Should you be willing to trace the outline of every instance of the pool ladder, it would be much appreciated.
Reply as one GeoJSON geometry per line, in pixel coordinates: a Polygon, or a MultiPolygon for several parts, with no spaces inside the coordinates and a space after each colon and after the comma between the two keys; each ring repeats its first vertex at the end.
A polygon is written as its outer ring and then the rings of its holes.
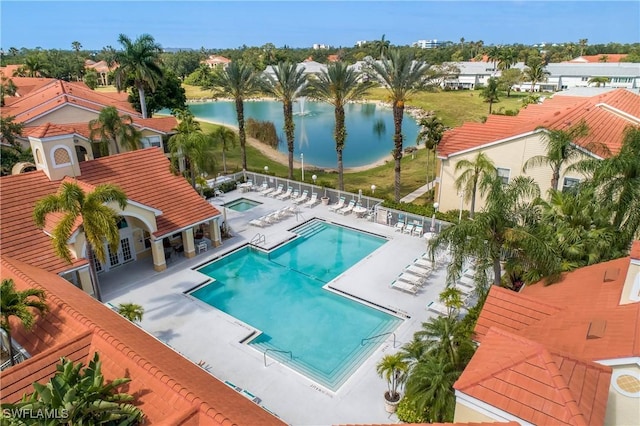
{"type": "Polygon", "coordinates": [[[292,351],[279,350],[270,348],[269,348],[265,350],[263,354],[264,360],[264,364],[266,368],[267,366],[267,357],[266,359],[267,354],[269,351],[274,352],[289,354],[291,362],[293,358],[292,353],[292,351]]]}
{"type": "Polygon", "coordinates": [[[364,346],[365,342],[376,338],[389,335],[393,335],[393,348],[397,347],[396,346],[396,337],[395,332],[385,332],[387,333],[383,333],[366,338],[363,338],[361,341],[361,346],[364,346]]]}
{"type": "Polygon", "coordinates": [[[264,234],[258,233],[251,239],[250,244],[253,245],[258,245],[262,243],[266,243],[266,238],[264,234]]]}

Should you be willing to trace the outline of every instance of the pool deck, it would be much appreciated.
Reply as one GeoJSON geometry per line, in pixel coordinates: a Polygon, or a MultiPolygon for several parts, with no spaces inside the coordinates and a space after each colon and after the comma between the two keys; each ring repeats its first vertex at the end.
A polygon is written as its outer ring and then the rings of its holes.
{"type": "Polygon", "coordinates": [[[426,251],[425,238],[395,232],[393,227],[358,218],[353,214],[343,215],[330,211],[326,205],[318,204],[312,208],[301,206],[300,213],[263,228],[249,225],[249,221],[284,207],[292,205],[292,201],[281,201],[252,192],[234,191],[212,200],[212,204],[224,212],[233,237],[225,240],[222,246],[205,251],[190,259],[181,257],[169,264],[166,271],[158,273],[138,262],[123,266],[101,277],[101,283],[104,301],[113,305],[130,302],[142,305],[145,311],[141,327],[222,381],[228,381],[258,398],[261,405],[276,414],[288,424],[305,425],[396,423],[398,418],[385,412],[383,398],[387,383],[376,374],[375,365],[385,354],[394,353],[405,343],[410,341],[423,322],[435,314],[425,308],[445,287],[446,268],[442,266],[435,271],[424,286],[414,295],[392,288],[391,284],[405,268],[426,251]],[[387,243],[330,282],[330,286],[395,312],[404,320],[393,336],[380,337],[382,344],[336,392],[329,390],[242,342],[254,330],[240,321],[184,293],[203,283],[209,278],[191,269],[248,243],[259,233],[265,237],[259,246],[267,249],[279,245],[294,235],[287,230],[315,217],[389,238],[387,243]],[[245,212],[223,209],[222,205],[239,198],[247,198],[263,203],[245,212]]]}

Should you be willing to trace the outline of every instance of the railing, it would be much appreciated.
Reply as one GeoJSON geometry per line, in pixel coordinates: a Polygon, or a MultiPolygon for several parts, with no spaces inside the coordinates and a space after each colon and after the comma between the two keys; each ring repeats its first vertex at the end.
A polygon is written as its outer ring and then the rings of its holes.
{"type": "MultiPolygon", "coordinates": [[[[14,364],[20,363],[31,357],[30,356],[29,353],[14,340],[12,338],[10,343],[13,349],[13,358],[14,364]]],[[[3,330],[0,333],[0,345],[4,351],[8,354],[9,350],[7,346],[7,337],[3,330]]],[[[0,365],[0,371],[10,367],[11,365],[11,359],[8,359],[0,365]]]]}
{"type": "Polygon", "coordinates": [[[261,243],[266,243],[266,238],[264,234],[258,233],[251,239],[250,244],[254,245],[258,245],[261,243]]]}
{"type": "Polygon", "coordinates": [[[293,360],[292,351],[277,350],[278,349],[275,349],[269,348],[265,350],[263,354],[264,360],[264,364],[266,368],[267,366],[266,356],[269,351],[273,352],[284,353],[291,355],[290,356],[290,360],[293,360]]]}
{"type": "Polygon", "coordinates": [[[366,338],[363,338],[361,341],[361,346],[364,346],[365,342],[376,338],[388,335],[393,335],[393,348],[395,348],[396,344],[396,337],[395,332],[385,332],[387,333],[382,333],[377,335],[366,338]]]}

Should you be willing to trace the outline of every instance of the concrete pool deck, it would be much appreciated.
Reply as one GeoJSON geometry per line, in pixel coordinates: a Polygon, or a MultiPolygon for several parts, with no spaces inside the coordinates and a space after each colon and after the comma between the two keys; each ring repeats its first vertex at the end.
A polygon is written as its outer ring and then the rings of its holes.
{"type": "Polygon", "coordinates": [[[414,295],[392,288],[391,284],[405,268],[426,251],[425,238],[395,232],[393,227],[368,221],[351,214],[345,216],[331,211],[321,203],[312,208],[300,207],[300,213],[263,228],[249,225],[249,221],[284,207],[292,205],[291,201],[281,201],[252,192],[234,191],[212,200],[212,204],[224,212],[233,237],[225,240],[222,246],[200,253],[193,259],[181,257],[169,264],[166,271],[159,273],[136,263],[126,265],[100,277],[104,301],[114,305],[127,302],[141,304],[145,310],[141,327],[222,381],[228,381],[260,399],[260,404],[289,424],[306,425],[396,423],[398,418],[385,412],[383,398],[387,383],[376,374],[375,365],[385,354],[394,353],[404,344],[410,341],[423,322],[435,314],[425,308],[445,287],[446,268],[442,266],[433,273],[426,284],[414,295]],[[265,237],[259,246],[268,249],[288,240],[293,234],[287,230],[315,217],[389,238],[387,243],[329,283],[331,287],[395,312],[404,320],[395,331],[395,336],[389,335],[380,338],[381,344],[373,353],[337,391],[330,391],[279,362],[241,342],[254,330],[240,321],[184,293],[208,280],[206,276],[191,269],[248,243],[259,233],[265,237]],[[222,205],[239,198],[251,199],[263,203],[245,212],[223,209],[222,205]]]}

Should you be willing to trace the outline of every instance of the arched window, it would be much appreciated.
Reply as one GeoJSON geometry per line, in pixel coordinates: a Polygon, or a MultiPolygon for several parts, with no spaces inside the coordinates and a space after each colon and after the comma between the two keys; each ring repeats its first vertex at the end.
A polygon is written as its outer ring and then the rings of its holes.
{"type": "Polygon", "coordinates": [[[53,147],[52,152],[52,158],[54,167],[58,167],[67,166],[72,164],[72,156],[71,152],[68,147],[60,145],[61,146],[53,147]]]}
{"type": "Polygon", "coordinates": [[[40,149],[36,149],[35,151],[36,163],[39,164],[43,164],[42,157],[42,155],[40,149]]]}

